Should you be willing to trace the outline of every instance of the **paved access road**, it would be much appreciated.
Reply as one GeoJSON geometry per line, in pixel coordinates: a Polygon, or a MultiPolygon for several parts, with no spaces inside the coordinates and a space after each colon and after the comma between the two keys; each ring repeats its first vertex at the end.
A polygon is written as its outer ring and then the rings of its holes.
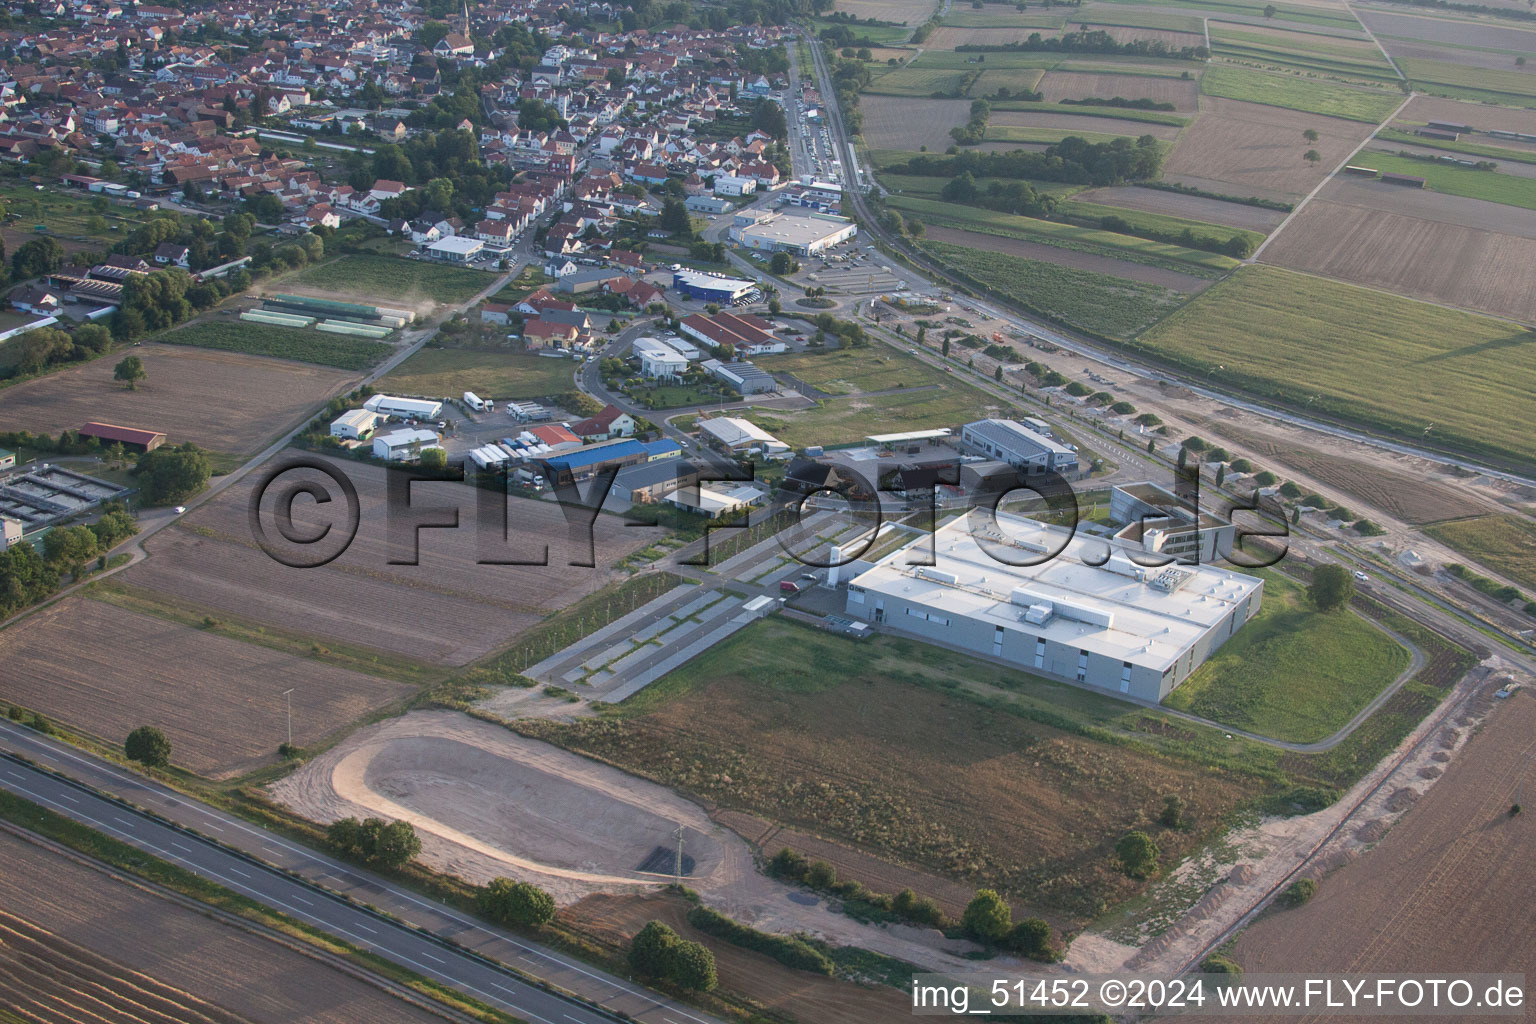
{"type": "Polygon", "coordinates": [[[648,1024],[724,1024],[663,996],[541,946],[488,927],[466,915],[175,792],[111,764],[9,722],[0,722],[0,749],[70,776],[66,778],[11,758],[0,758],[0,786],[306,923],[535,1024],[610,1024],[622,1012],[648,1024]],[[497,961],[590,1001],[601,1009],[542,990],[499,965],[497,961]],[[140,813],[112,796],[153,813],[140,813]],[[386,917],[359,904],[367,904],[394,917],[386,917]]]}

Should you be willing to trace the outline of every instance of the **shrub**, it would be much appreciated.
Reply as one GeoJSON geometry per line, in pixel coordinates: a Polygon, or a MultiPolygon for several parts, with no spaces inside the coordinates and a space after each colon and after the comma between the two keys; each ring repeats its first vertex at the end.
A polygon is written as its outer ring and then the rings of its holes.
{"type": "Polygon", "coordinates": [[[1291,481],[1287,481],[1280,486],[1279,493],[1289,499],[1294,499],[1300,497],[1303,493],[1300,487],[1291,481]]]}
{"type": "Polygon", "coordinates": [[[741,924],[707,907],[695,906],[687,914],[688,923],[703,933],[723,939],[741,947],[765,954],[787,967],[831,976],[835,968],[831,959],[799,938],[765,933],[741,924]]]}
{"type": "Polygon", "coordinates": [[[1170,794],[1165,796],[1162,809],[1159,815],[1159,822],[1167,828],[1179,828],[1183,823],[1184,804],[1181,798],[1176,795],[1170,794]]]}
{"type": "Polygon", "coordinates": [[[1091,394],[1091,388],[1079,381],[1073,381],[1065,387],[1066,393],[1075,397],[1082,397],[1091,394]]]}
{"type": "Polygon", "coordinates": [[[1301,878],[1290,884],[1277,898],[1276,902],[1282,906],[1288,908],[1301,906],[1310,901],[1316,893],[1317,885],[1314,880],[1307,878],[1301,878]]]}
{"type": "Polygon", "coordinates": [[[1240,457],[1231,461],[1230,467],[1234,472],[1247,473],[1252,472],[1253,467],[1250,461],[1245,458],[1240,457]]]}
{"type": "Polygon", "coordinates": [[[1273,485],[1278,481],[1278,477],[1272,472],[1265,470],[1257,473],[1254,477],[1254,483],[1260,487],[1268,487],[1273,485]]]}
{"type": "Polygon", "coordinates": [[[124,748],[125,754],[130,760],[137,761],[151,767],[165,767],[170,763],[171,745],[168,739],[156,728],[149,726],[141,726],[132,731],[125,740],[124,748]]]}
{"type": "Polygon", "coordinates": [[[1028,958],[1043,962],[1055,962],[1059,957],[1059,953],[1051,944],[1051,929],[1047,922],[1038,918],[1026,918],[1014,925],[1008,937],[1008,945],[1015,951],[1028,958]]]}
{"type": "Polygon", "coordinates": [[[805,883],[814,889],[830,890],[837,884],[837,877],[835,868],[827,862],[818,860],[810,864],[805,873],[804,878],[805,883]]]}
{"type": "Polygon", "coordinates": [[[1116,854],[1125,873],[1134,878],[1144,878],[1155,871],[1160,850],[1155,842],[1145,833],[1138,830],[1133,830],[1122,837],[1116,845],[1116,854]]]}
{"type": "Polygon", "coordinates": [[[650,921],[632,940],[628,961],[636,972],[646,977],[670,982],[682,988],[697,991],[708,991],[716,986],[717,978],[713,954],[701,944],[685,940],[662,921],[650,921]]]}
{"type": "Polygon", "coordinates": [[[998,943],[1008,936],[1011,926],[1011,910],[1008,905],[995,890],[983,889],[977,891],[967,906],[962,917],[962,928],[968,937],[985,944],[998,943]]]}
{"type": "Polygon", "coordinates": [[[331,849],[338,855],[366,865],[387,868],[399,867],[414,858],[420,851],[421,845],[412,825],[405,821],[385,822],[382,818],[373,817],[360,821],[353,816],[335,821],[327,828],[327,842],[331,849]]]}
{"type": "Polygon", "coordinates": [[[1130,403],[1125,401],[1119,401],[1110,406],[1110,411],[1117,415],[1130,415],[1136,412],[1136,407],[1130,403]]]}
{"type": "Polygon", "coordinates": [[[1213,954],[1205,959],[1201,965],[1201,970],[1205,973],[1239,975],[1243,973],[1243,969],[1239,964],[1227,957],[1217,954],[1213,954]]]}
{"type": "Polygon", "coordinates": [[[476,897],[477,907],[483,915],[497,922],[525,927],[541,926],[553,918],[556,909],[554,900],[548,893],[531,883],[515,881],[499,876],[479,890],[476,897]]]}
{"type": "Polygon", "coordinates": [[[786,847],[780,849],[772,858],[769,865],[770,873],[777,877],[784,878],[803,879],[807,872],[809,865],[806,857],[786,847]]]}

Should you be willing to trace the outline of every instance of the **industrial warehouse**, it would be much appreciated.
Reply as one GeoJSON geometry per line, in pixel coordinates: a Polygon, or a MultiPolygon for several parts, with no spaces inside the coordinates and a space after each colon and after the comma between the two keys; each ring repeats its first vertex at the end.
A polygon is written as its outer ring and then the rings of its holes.
{"type": "Polygon", "coordinates": [[[832,216],[808,212],[781,212],[750,210],[737,214],[729,232],[730,239],[751,249],[768,252],[782,251],[803,256],[814,256],[856,235],[857,227],[853,222],[832,216]]]}
{"type": "Polygon", "coordinates": [[[1144,567],[1131,559],[1129,550],[1102,539],[1076,537],[1062,529],[1012,515],[973,510],[939,529],[933,537],[937,566],[908,566],[909,546],[892,553],[848,583],[846,609],[850,616],[964,651],[1001,660],[1033,672],[1151,702],[1165,698],[1260,609],[1263,580],[1209,566],[1175,565],[1144,567]]]}

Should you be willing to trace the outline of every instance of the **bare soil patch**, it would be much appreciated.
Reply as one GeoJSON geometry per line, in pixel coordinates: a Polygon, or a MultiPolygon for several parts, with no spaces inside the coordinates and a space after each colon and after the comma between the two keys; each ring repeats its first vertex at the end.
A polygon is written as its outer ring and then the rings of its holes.
{"type": "Polygon", "coordinates": [[[1004,253],[1025,258],[1044,261],[1123,278],[1159,285],[1193,295],[1211,284],[1211,280],[1166,269],[1009,237],[942,227],[928,227],[927,236],[938,241],[1004,253]]]}
{"type": "Polygon", "coordinates": [[[1266,232],[1280,223],[1287,214],[1282,211],[1135,186],[1115,186],[1078,193],[1073,198],[1088,202],[1180,217],[1245,229],[1266,232]]]}
{"type": "Polygon", "coordinates": [[[441,1022],[442,1018],[391,996],[366,982],[291,948],[215,920],[8,834],[0,834],[0,909],[0,918],[10,929],[25,921],[26,942],[18,942],[16,933],[0,931],[1,1006],[41,1008],[43,1020],[62,1020],[59,1004],[39,1001],[48,992],[81,992],[80,972],[94,966],[108,971],[107,995],[124,999],[119,1012],[100,1019],[113,1024],[144,1024],[146,1007],[130,1005],[148,991],[158,991],[186,1009],[168,1019],[207,1022],[193,1010],[210,1013],[214,1021],[246,1020],[258,1024],[354,1024],[359,1021],[441,1022]],[[10,988],[19,959],[29,953],[43,957],[34,967],[42,972],[33,982],[10,988]]]}
{"type": "Polygon", "coordinates": [[[1181,129],[1176,125],[1162,125],[1130,120],[1074,114],[1062,114],[1051,112],[1008,110],[994,110],[989,121],[991,125],[1028,127],[1076,132],[1088,132],[1129,136],[1133,138],[1148,135],[1167,141],[1177,138],[1181,129]]]}
{"type": "Polygon", "coordinates": [[[905,150],[915,152],[925,144],[930,151],[941,152],[954,143],[948,129],[967,122],[971,101],[962,99],[942,100],[873,95],[861,97],[859,108],[863,116],[863,134],[872,149],[905,150]]]}
{"type": "MultiPolygon", "coordinates": [[[[1515,108],[1420,95],[1413,98],[1398,116],[1400,120],[1422,124],[1432,120],[1458,124],[1466,124],[1483,131],[1496,129],[1524,133],[1536,133],[1536,109],[1515,108]]],[[[1501,144],[1499,140],[1489,139],[1490,144],[1501,144]]]]}
{"type": "MultiPolygon", "coordinates": [[[[1360,20],[1377,36],[1403,37],[1458,47],[1478,47],[1536,52],[1536,32],[1497,22],[1479,22],[1457,18],[1429,17],[1394,12],[1366,9],[1357,13],[1360,20]]],[[[1513,67],[1513,57],[1504,56],[1503,67],[1513,67]]],[[[1390,51],[1397,40],[1383,39],[1390,51]]]]}
{"type": "Polygon", "coordinates": [[[1201,98],[1201,112],[1183,132],[1164,164],[1165,179],[1198,184],[1201,180],[1219,183],[1211,190],[1246,196],[1293,198],[1306,194],[1372,131],[1370,124],[1206,95],[1201,98]],[[1315,164],[1307,162],[1302,155],[1314,148],[1322,158],[1315,164]],[[1320,138],[1314,144],[1302,136],[1306,129],[1318,131],[1320,138]]]}
{"type": "Polygon", "coordinates": [[[285,690],[292,687],[294,742],[303,747],[411,691],[402,683],[351,671],[78,596],[45,608],[0,633],[0,657],[6,664],[3,696],[117,745],[132,729],[147,723],[160,727],[173,744],[173,762],[199,774],[227,778],[274,760],[277,748],[286,738],[285,690]]]}
{"type": "Polygon", "coordinates": [[[834,10],[844,11],[861,19],[873,18],[915,27],[925,21],[935,12],[937,5],[933,0],[836,0],[834,10]]]}
{"type": "MultiPolygon", "coordinates": [[[[1141,75],[1097,74],[1051,70],[1040,81],[1039,90],[1048,102],[1059,102],[1065,99],[1110,98],[1119,97],[1131,100],[1146,99],[1161,103],[1173,103],[1179,111],[1195,111],[1198,103],[1198,82],[1172,78],[1164,78],[1141,75]]],[[[1179,33],[1165,33],[1171,35],[1183,35],[1179,33]]]]}
{"type": "Polygon", "coordinates": [[[1316,200],[1262,254],[1266,262],[1431,301],[1441,302],[1529,322],[1536,321],[1536,294],[1529,286],[1530,268],[1536,264],[1536,240],[1339,202],[1316,200]]]}
{"type": "Polygon", "coordinates": [[[687,939],[703,943],[714,952],[721,988],[759,1003],[769,1010],[792,1015],[793,1019],[821,1024],[867,1024],[871,1021],[899,1019],[910,1012],[909,998],[896,989],[884,986],[863,986],[784,967],[772,959],[695,930],[685,920],[690,905],[683,897],[667,894],[640,896],[595,895],[561,911],[560,919],[619,953],[627,951],[629,941],[647,922],[660,919],[687,939]]]}
{"type": "Polygon", "coordinates": [[[209,450],[238,454],[255,452],[285,428],[296,425],[310,410],[359,378],[355,373],[269,358],[182,346],[147,344],[131,350],[142,359],[148,379],[131,392],[112,379],[119,352],[0,390],[0,429],[55,434],[93,420],[162,431],[170,443],[193,442],[209,450]]]}
{"type": "MultiPolygon", "coordinates": [[[[249,521],[249,501],[260,474],[251,475],[146,544],[152,556],[123,575],[126,583],[162,593],[185,605],[339,643],[357,644],[435,664],[464,665],[509,641],[548,614],[619,578],[604,566],[655,539],[655,531],[627,529],[619,516],[599,516],[594,526],[597,569],[568,564],[589,557],[584,526],[572,531],[556,503],[508,498],[508,522],[512,546],[497,557],[539,559],[547,548],[547,565],[486,565],[476,531],[478,491],[459,483],[415,484],[411,490],[411,509],[459,509],[458,529],[423,529],[419,534],[419,565],[390,564],[413,557],[408,529],[399,543],[390,543],[385,468],[340,460],[331,464],[355,484],[359,498],[361,528],[345,554],[321,568],[291,568],[274,560],[258,547],[249,521]]],[[[312,471],[292,470],[279,480],[281,488],[298,481],[316,481],[336,499],[323,506],[302,498],[294,503],[294,521],[306,533],[330,526],[340,537],[346,516],[336,483],[312,471]]],[[[396,520],[414,513],[400,510],[396,520]]]]}
{"type": "Polygon", "coordinates": [[[1441,777],[1376,847],[1321,882],[1317,896],[1303,908],[1270,914],[1245,932],[1236,943],[1235,957],[1250,972],[1312,971],[1406,973],[1423,970],[1497,972],[1524,970],[1536,953],[1536,934],[1529,926],[1529,908],[1536,897],[1536,880],[1528,869],[1527,852],[1536,838],[1536,820],[1528,813],[1512,816],[1508,813],[1518,783],[1531,758],[1536,727],[1536,699],[1523,692],[1496,708],[1441,777]]]}

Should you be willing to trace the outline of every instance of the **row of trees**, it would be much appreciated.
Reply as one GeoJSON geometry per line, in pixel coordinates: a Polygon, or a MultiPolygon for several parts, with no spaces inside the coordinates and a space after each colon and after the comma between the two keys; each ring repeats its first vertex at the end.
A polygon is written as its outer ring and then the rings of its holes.
{"type": "Polygon", "coordinates": [[[956,52],[1066,52],[1127,55],[1198,61],[1209,59],[1210,51],[1203,45],[1175,47],[1157,39],[1139,39],[1121,43],[1106,31],[1087,29],[1050,37],[1034,32],[1024,40],[997,44],[966,44],[956,47],[956,52]]]}
{"type": "Polygon", "coordinates": [[[1161,171],[1161,150],[1155,136],[1145,135],[1134,141],[1120,137],[1105,143],[1091,143],[1078,136],[1069,136],[1039,152],[1020,150],[992,153],[969,151],[943,155],[920,154],[890,169],[894,173],[933,177],[956,177],[968,171],[978,178],[1023,179],[1098,185],[1109,185],[1155,178],[1161,171]]]}

